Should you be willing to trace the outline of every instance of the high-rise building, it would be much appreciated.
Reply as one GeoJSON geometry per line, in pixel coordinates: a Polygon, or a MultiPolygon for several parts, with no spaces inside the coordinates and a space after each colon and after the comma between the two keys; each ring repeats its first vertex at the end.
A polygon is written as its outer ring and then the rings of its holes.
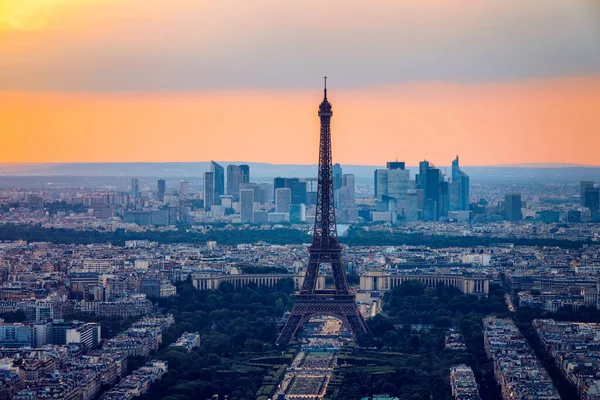
{"type": "Polygon", "coordinates": [[[405,209],[404,216],[407,221],[415,221],[419,218],[418,206],[419,202],[418,201],[418,194],[419,196],[418,190],[412,189],[407,192],[406,208],[405,209]]]}
{"type": "Polygon", "coordinates": [[[384,195],[393,197],[398,201],[406,199],[406,192],[409,188],[410,182],[410,171],[405,169],[405,163],[396,161],[397,162],[387,162],[387,169],[377,169],[375,172],[375,178],[374,182],[375,188],[375,197],[379,199],[384,195]]]}
{"type": "Polygon", "coordinates": [[[592,187],[593,188],[587,188],[585,192],[585,204],[587,208],[589,208],[592,213],[592,220],[597,223],[597,218],[594,218],[594,212],[600,211],[600,188],[596,188],[592,187]]]}
{"type": "Polygon", "coordinates": [[[332,166],[333,178],[334,190],[338,190],[342,187],[342,183],[343,175],[341,164],[337,163],[332,166]]]}
{"type": "Polygon", "coordinates": [[[459,159],[458,154],[455,159],[455,160],[452,161],[452,181],[461,179],[460,178],[460,173],[461,171],[459,165],[459,159]]]}
{"type": "Polygon", "coordinates": [[[460,185],[459,196],[459,206],[461,210],[470,210],[470,178],[465,172],[461,171],[460,185]]]}
{"type": "Polygon", "coordinates": [[[469,176],[460,169],[458,155],[452,163],[452,180],[449,187],[450,205],[450,211],[469,210],[470,182],[469,176]]]}
{"type": "Polygon", "coordinates": [[[253,223],[254,203],[255,195],[255,191],[252,189],[240,189],[239,193],[240,199],[240,205],[241,223],[253,223]]]}
{"type": "Polygon", "coordinates": [[[277,213],[289,213],[290,209],[290,205],[292,204],[292,193],[291,189],[287,188],[277,188],[275,192],[275,207],[277,213]]]}
{"type": "Polygon", "coordinates": [[[132,178],[131,181],[131,193],[132,197],[134,200],[139,198],[139,180],[136,178],[132,178]]]}
{"type": "Polygon", "coordinates": [[[179,195],[180,199],[184,198],[186,197],[188,193],[188,189],[189,185],[187,181],[183,180],[180,181],[179,191],[179,195]]]}
{"type": "Polygon", "coordinates": [[[386,164],[386,168],[389,169],[399,169],[404,170],[405,168],[405,162],[400,162],[397,161],[393,162],[387,162],[386,164]]]}
{"type": "Polygon", "coordinates": [[[588,207],[586,203],[586,193],[587,189],[591,189],[594,188],[594,181],[581,181],[580,184],[580,203],[582,207],[588,207]]]}
{"type": "Polygon", "coordinates": [[[339,204],[340,209],[349,209],[354,208],[355,202],[355,175],[351,174],[344,174],[342,177],[342,187],[338,191],[338,198],[335,199],[339,204]]]}
{"type": "Polygon", "coordinates": [[[259,183],[260,192],[259,203],[262,204],[272,203],[274,200],[274,192],[273,185],[271,184],[265,183],[261,183],[260,185],[259,183]]]}
{"type": "Polygon", "coordinates": [[[241,191],[245,189],[248,189],[253,191],[254,195],[254,199],[253,201],[257,203],[260,203],[260,196],[261,192],[260,189],[260,185],[256,183],[241,183],[239,188],[240,192],[240,202],[241,200],[241,191]]]}
{"type": "Polygon", "coordinates": [[[505,219],[509,221],[520,221],[522,218],[522,210],[521,212],[522,205],[522,201],[521,194],[515,193],[510,193],[505,195],[504,207],[505,213],[505,219]]]}
{"type": "Polygon", "coordinates": [[[388,178],[388,174],[389,170],[385,169],[376,169],[374,172],[374,197],[379,200],[385,195],[387,195],[388,178]]]}
{"type": "Polygon", "coordinates": [[[306,184],[306,206],[315,205],[316,201],[318,182],[317,178],[302,178],[304,179],[300,180],[306,184]]]}
{"type": "Polygon", "coordinates": [[[405,200],[407,191],[410,187],[410,171],[403,169],[388,169],[387,195],[396,199],[399,204],[405,200]]]}
{"type": "Polygon", "coordinates": [[[166,191],[166,181],[163,179],[159,179],[157,182],[157,200],[163,202],[164,200],[165,195],[166,191]]]}
{"type": "Polygon", "coordinates": [[[214,172],[204,172],[204,209],[210,209],[215,203],[215,189],[214,172]]]}
{"type": "Polygon", "coordinates": [[[224,168],[220,165],[214,161],[211,161],[210,166],[211,170],[209,171],[213,173],[214,191],[214,198],[215,204],[220,204],[220,196],[225,195],[225,177],[224,168]]]}
{"type": "Polygon", "coordinates": [[[410,171],[405,169],[405,163],[396,161],[386,163],[387,169],[377,169],[374,174],[375,197],[380,201],[384,201],[388,203],[387,211],[397,212],[401,214],[406,207],[406,194],[410,187],[410,171]],[[393,210],[389,208],[390,204],[396,205],[393,210]],[[394,200],[392,203],[389,202],[390,198],[394,200]]]}
{"type": "Polygon", "coordinates": [[[442,179],[441,174],[439,169],[429,167],[431,168],[426,169],[423,181],[424,185],[424,199],[427,200],[432,199],[439,203],[439,194],[440,196],[439,188],[439,184],[442,179]]]}
{"type": "Polygon", "coordinates": [[[436,221],[440,218],[439,217],[438,211],[439,207],[438,201],[432,198],[431,198],[424,200],[423,209],[423,219],[426,221],[436,221]]]}
{"type": "Polygon", "coordinates": [[[288,178],[279,177],[275,177],[273,183],[273,196],[275,199],[276,195],[276,190],[280,188],[285,188],[286,186],[286,179],[288,178]]]}
{"type": "Polygon", "coordinates": [[[599,210],[600,208],[600,188],[588,188],[585,193],[586,207],[592,210],[599,210]]]}
{"type": "Polygon", "coordinates": [[[427,160],[420,162],[419,167],[419,175],[418,173],[415,179],[416,179],[416,188],[425,190],[426,171],[430,168],[430,164],[427,160]]]}
{"type": "Polygon", "coordinates": [[[237,201],[239,198],[240,184],[245,183],[249,183],[250,176],[249,165],[229,165],[227,168],[227,194],[233,196],[234,201],[237,201]]]}
{"type": "Polygon", "coordinates": [[[439,206],[438,210],[439,214],[439,217],[446,217],[448,216],[450,200],[449,197],[449,185],[447,181],[440,181],[439,184],[439,206]]]}
{"type": "MultiPolygon", "coordinates": [[[[441,191],[444,186],[439,184],[443,181],[443,176],[441,175],[441,171],[427,161],[422,161],[420,165],[419,173],[416,179],[417,189],[423,190],[422,203],[418,205],[423,208],[423,219],[430,221],[437,221],[444,210],[445,205],[442,205],[441,198],[441,191]]],[[[449,203],[449,198],[444,198],[443,201],[449,203]]]]}
{"type": "Polygon", "coordinates": [[[275,191],[280,188],[287,188],[291,190],[291,204],[307,204],[307,181],[302,181],[298,178],[284,178],[278,177],[274,179],[274,189],[275,191]]]}

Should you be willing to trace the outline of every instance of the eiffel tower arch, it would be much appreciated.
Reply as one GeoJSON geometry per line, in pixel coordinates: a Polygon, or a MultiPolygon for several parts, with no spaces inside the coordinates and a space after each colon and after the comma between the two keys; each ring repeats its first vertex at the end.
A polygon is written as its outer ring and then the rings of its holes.
{"type": "Polygon", "coordinates": [[[367,333],[367,325],[356,304],[354,292],[350,290],[341,256],[342,249],[337,236],[334,196],[330,123],[333,113],[331,103],[327,100],[326,76],[325,78],[324,97],[319,107],[318,113],[320,120],[320,142],[318,174],[317,200],[312,244],[309,248],[309,259],[305,277],[301,290],[296,295],[293,309],[280,334],[277,343],[286,343],[295,337],[300,326],[312,318],[318,316],[332,316],[338,318],[348,327],[355,338],[367,333]],[[334,284],[334,290],[317,290],[316,286],[319,270],[322,263],[331,265],[334,284]]]}

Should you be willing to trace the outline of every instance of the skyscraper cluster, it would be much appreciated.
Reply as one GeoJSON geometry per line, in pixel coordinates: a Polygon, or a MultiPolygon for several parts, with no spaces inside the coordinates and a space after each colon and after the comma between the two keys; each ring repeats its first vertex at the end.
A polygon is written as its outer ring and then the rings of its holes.
{"type": "MultiPolygon", "coordinates": [[[[204,172],[203,194],[205,211],[214,218],[222,214],[239,213],[241,223],[251,223],[258,224],[270,222],[275,223],[285,222],[298,223],[307,222],[307,218],[312,218],[317,195],[317,179],[313,177],[302,178],[298,177],[275,177],[272,184],[263,182],[251,182],[250,175],[250,168],[247,164],[238,165],[230,164],[225,168],[214,161],[210,162],[210,171],[204,172]],[[222,188],[226,189],[224,194],[222,188]]],[[[332,178],[335,194],[336,207],[340,213],[341,220],[350,220],[357,221],[358,217],[355,206],[355,176],[351,174],[343,174],[341,164],[334,164],[332,168],[332,178]]],[[[187,192],[187,188],[180,190],[187,192]]]]}
{"type": "Polygon", "coordinates": [[[460,169],[458,156],[453,162],[451,179],[447,181],[443,173],[431,163],[427,161],[420,162],[419,171],[413,182],[410,178],[410,171],[406,169],[405,163],[397,161],[387,163],[386,168],[376,170],[374,174],[374,193],[376,200],[376,212],[372,214],[373,219],[393,222],[398,219],[413,220],[437,221],[442,218],[461,219],[469,219],[470,215],[469,208],[469,176],[460,169]]]}
{"type": "MultiPolygon", "coordinates": [[[[277,212],[290,212],[289,207],[291,206],[295,212],[294,215],[304,215],[307,207],[316,205],[317,189],[317,182],[316,178],[290,178],[276,177],[273,184],[276,207],[277,212]],[[281,200],[278,204],[278,191],[280,195],[281,200]],[[285,202],[289,194],[289,205],[285,202]],[[301,205],[305,207],[294,207],[301,205]]],[[[334,190],[335,208],[347,217],[347,212],[355,208],[355,176],[352,174],[344,174],[340,164],[334,164],[332,167],[332,178],[334,190]]]]}

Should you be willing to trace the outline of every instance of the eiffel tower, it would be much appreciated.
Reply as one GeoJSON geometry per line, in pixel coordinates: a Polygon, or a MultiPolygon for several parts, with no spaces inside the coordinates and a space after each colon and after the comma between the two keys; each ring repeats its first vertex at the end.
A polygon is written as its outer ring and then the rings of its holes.
{"type": "Polygon", "coordinates": [[[357,306],[354,293],[349,288],[341,255],[341,247],[337,236],[334,200],[330,122],[333,114],[331,105],[327,98],[326,77],[324,77],[324,97],[319,107],[318,114],[320,118],[320,142],[317,197],[315,221],[312,244],[309,248],[309,261],[304,281],[300,292],[296,294],[293,309],[279,336],[277,343],[287,343],[295,336],[300,326],[315,316],[332,316],[340,319],[350,330],[355,338],[367,332],[367,325],[357,306]],[[334,286],[334,290],[316,290],[316,286],[319,269],[322,264],[331,264],[334,286]]]}

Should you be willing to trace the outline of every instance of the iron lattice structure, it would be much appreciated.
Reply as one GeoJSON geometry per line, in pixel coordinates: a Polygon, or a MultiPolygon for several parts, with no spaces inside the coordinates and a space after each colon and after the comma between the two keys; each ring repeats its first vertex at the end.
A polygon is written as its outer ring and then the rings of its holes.
{"type": "Polygon", "coordinates": [[[334,201],[334,194],[330,122],[333,114],[331,103],[327,99],[326,77],[325,79],[324,97],[319,107],[318,114],[320,118],[320,146],[319,157],[317,199],[313,240],[309,250],[309,261],[304,281],[300,292],[296,294],[294,307],[279,336],[277,343],[285,343],[291,340],[296,334],[300,326],[313,317],[326,315],[338,318],[349,328],[355,338],[360,336],[367,332],[367,327],[364,319],[359,310],[355,300],[355,294],[350,290],[341,256],[341,248],[337,234],[334,201]],[[319,269],[322,264],[331,264],[334,286],[334,290],[316,290],[319,269]]]}

